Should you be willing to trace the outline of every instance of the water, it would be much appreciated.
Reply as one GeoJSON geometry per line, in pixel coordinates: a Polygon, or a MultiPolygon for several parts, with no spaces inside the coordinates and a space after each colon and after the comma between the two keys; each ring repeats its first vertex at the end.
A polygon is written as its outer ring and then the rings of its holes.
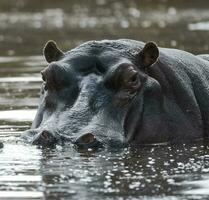
{"type": "Polygon", "coordinates": [[[40,72],[47,64],[41,56],[43,44],[49,39],[55,39],[65,51],[87,40],[99,39],[130,38],[145,41],[154,39],[160,46],[184,49],[197,54],[209,52],[209,4],[206,0],[190,1],[143,0],[139,1],[128,0],[120,1],[103,0],[71,1],[67,0],[61,1],[33,1],[19,0],[15,1],[9,0],[1,0],[0,5],[0,132],[0,140],[4,142],[4,148],[0,150],[0,199],[109,199],[169,199],[173,200],[180,199],[209,199],[209,142],[200,141],[191,145],[165,146],[148,146],[137,149],[129,148],[117,150],[111,149],[96,151],[78,151],[72,146],[57,146],[53,149],[43,149],[33,146],[23,144],[19,139],[21,132],[29,128],[36,111],[41,81],[40,72]]]}

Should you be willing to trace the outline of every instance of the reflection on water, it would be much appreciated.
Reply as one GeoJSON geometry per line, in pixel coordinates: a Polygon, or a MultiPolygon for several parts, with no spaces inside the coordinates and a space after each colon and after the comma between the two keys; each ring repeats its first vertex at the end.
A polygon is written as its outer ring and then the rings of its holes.
{"type": "Polygon", "coordinates": [[[71,48],[84,41],[91,40],[109,38],[130,38],[144,41],[153,40],[157,42],[160,46],[175,47],[188,50],[196,53],[209,52],[209,45],[204,42],[208,40],[209,2],[205,0],[192,1],[172,0],[174,1],[162,0],[143,0],[139,1],[135,0],[114,1],[110,0],[89,0],[85,1],[77,0],[70,0],[56,1],[45,0],[44,3],[39,0],[35,1],[17,0],[15,5],[11,0],[1,0],[0,5],[0,50],[3,55],[28,55],[41,53],[40,49],[49,38],[56,40],[66,49],[71,48]]]}
{"type": "Polygon", "coordinates": [[[33,1],[17,0],[16,4],[10,0],[1,0],[0,5],[0,113],[0,139],[4,144],[4,148],[0,150],[0,199],[111,199],[209,199],[209,143],[200,141],[192,145],[142,147],[138,149],[129,148],[116,150],[108,149],[97,151],[78,152],[70,143],[64,146],[57,146],[53,149],[44,149],[24,144],[19,139],[21,132],[28,129],[35,114],[38,102],[41,80],[39,73],[44,67],[46,63],[41,56],[33,56],[41,54],[41,49],[46,40],[51,39],[57,40],[65,50],[87,40],[107,38],[129,38],[147,41],[154,40],[162,46],[182,48],[197,53],[204,53],[209,52],[208,39],[209,5],[207,1],[200,0],[194,2],[177,0],[173,1],[149,0],[136,1],[132,0],[116,1],[107,0],[67,1],[33,1]]]}
{"type": "MultiPolygon", "coordinates": [[[[3,148],[0,153],[0,199],[39,199],[43,197],[43,193],[41,189],[42,185],[42,176],[37,172],[40,170],[41,162],[41,151],[36,148],[32,146],[28,146],[19,144],[7,144],[5,139],[5,144],[3,148]]],[[[12,131],[10,135],[12,135],[12,131]]]]}
{"type": "Polygon", "coordinates": [[[15,121],[32,121],[34,119],[36,112],[36,110],[31,110],[27,109],[29,110],[14,110],[0,111],[0,120],[15,121]]]}
{"type": "Polygon", "coordinates": [[[70,145],[62,147],[58,146],[54,149],[41,149],[21,144],[15,144],[10,141],[10,144],[6,144],[0,155],[0,166],[1,170],[0,183],[1,193],[2,197],[12,197],[16,195],[23,199],[34,198],[40,199],[44,194],[46,199],[56,199],[61,196],[64,199],[89,199],[93,197],[95,199],[120,199],[124,197],[132,199],[142,196],[146,196],[146,199],[152,199],[152,195],[158,198],[169,197],[169,199],[195,199],[198,194],[201,198],[209,196],[208,192],[209,150],[207,145],[201,143],[190,146],[183,145],[179,146],[172,146],[144,147],[136,150],[129,148],[118,150],[109,149],[96,152],[78,152],[70,145]]]}
{"type": "Polygon", "coordinates": [[[197,31],[199,30],[202,31],[200,30],[204,31],[208,31],[209,29],[209,22],[200,22],[198,23],[192,23],[188,25],[189,30],[193,31],[197,31]]]}
{"type": "Polygon", "coordinates": [[[208,196],[209,194],[209,185],[208,176],[206,180],[189,181],[182,182],[184,183],[182,184],[189,186],[193,188],[194,189],[190,189],[186,191],[183,191],[184,194],[202,195],[204,195],[208,196]]]}

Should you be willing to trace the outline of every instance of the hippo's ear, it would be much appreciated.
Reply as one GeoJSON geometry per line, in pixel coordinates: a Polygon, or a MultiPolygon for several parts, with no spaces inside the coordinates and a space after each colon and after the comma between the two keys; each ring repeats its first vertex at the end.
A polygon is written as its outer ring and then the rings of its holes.
{"type": "Polygon", "coordinates": [[[139,63],[141,65],[145,68],[150,66],[156,62],[159,56],[159,51],[157,45],[153,42],[149,42],[147,43],[146,43],[144,47],[138,55],[139,63]]]}
{"type": "Polygon", "coordinates": [[[44,53],[45,58],[48,63],[59,60],[64,54],[63,51],[62,51],[58,48],[56,43],[53,41],[51,40],[47,42],[43,50],[43,55],[44,53]]]}

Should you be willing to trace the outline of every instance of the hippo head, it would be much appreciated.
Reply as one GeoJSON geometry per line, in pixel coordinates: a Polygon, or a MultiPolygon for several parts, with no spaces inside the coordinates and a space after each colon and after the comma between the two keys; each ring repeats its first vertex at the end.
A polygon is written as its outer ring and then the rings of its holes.
{"type": "Polygon", "coordinates": [[[72,50],[65,53],[58,48],[55,42],[49,41],[45,46],[43,52],[48,65],[41,73],[43,81],[41,88],[41,92],[39,105],[36,116],[33,122],[31,129],[24,132],[22,136],[28,142],[45,146],[51,145],[61,141],[70,141],[80,147],[88,148],[101,146],[104,145],[119,146],[133,141],[135,137],[136,133],[140,132],[141,121],[143,117],[144,90],[147,80],[146,68],[150,66],[157,61],[159,54],[156,44],[150,41],[146,44],[140,43],[140,45],[131,49],[126,41],[117,41],[105,40],[103,41],[91,41],[83,44],[72,50]]]}

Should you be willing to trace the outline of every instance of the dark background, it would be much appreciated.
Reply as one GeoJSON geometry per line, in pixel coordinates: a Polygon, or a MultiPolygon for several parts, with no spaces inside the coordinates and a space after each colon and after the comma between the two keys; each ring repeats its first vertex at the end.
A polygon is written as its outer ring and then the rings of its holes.
{"type": "Polygon", "coordinates": [[[205,53],[209,52],[209,13],[207,9],[209,8],[209,1],[205,0],[192,1],[172,0],[125,0],[121,1],[107,0],[64,0],[60,1],[50,0],[0,0],[0,56],[5,55],[37,55],[42,53],[42,48],[46,41],[50,39],[55,40],[66,50],[88,40],[112,39],[121,38],[128,38],[145,41],[152,40],[157,42],[160,46],[184,49],[196,53],[205,53]]]}

